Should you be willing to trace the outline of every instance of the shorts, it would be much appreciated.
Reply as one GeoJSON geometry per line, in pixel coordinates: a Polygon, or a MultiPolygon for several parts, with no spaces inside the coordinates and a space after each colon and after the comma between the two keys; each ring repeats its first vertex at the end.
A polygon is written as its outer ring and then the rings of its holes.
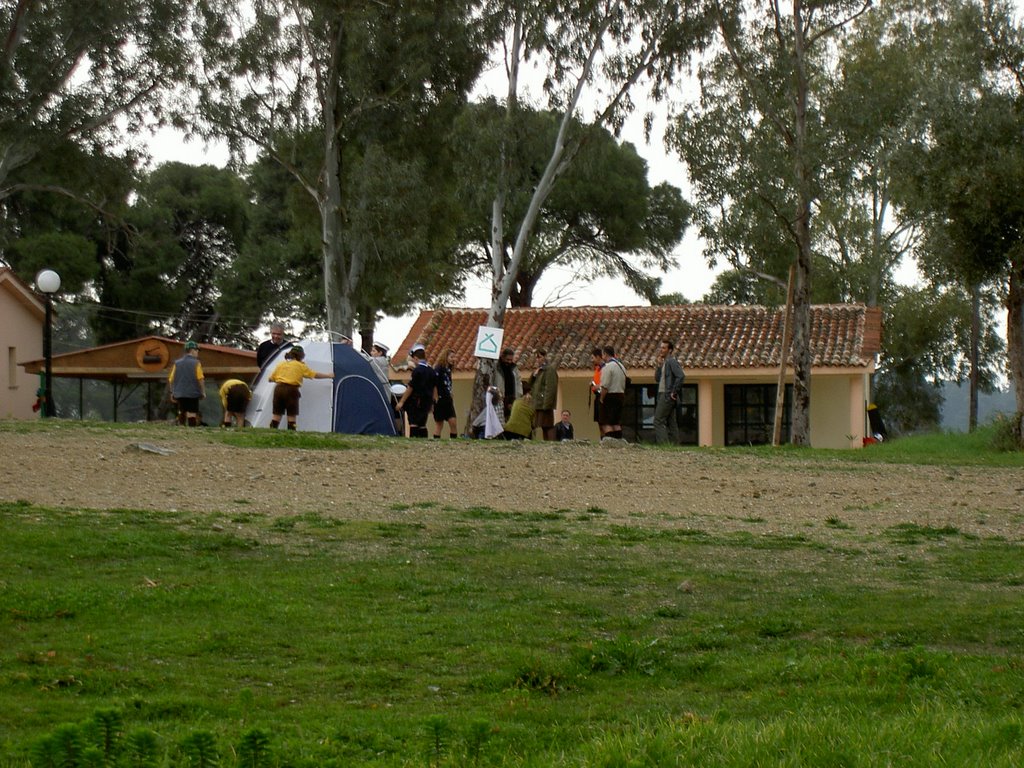
{"type": "Polygon", "coordinates": [[[606,393],[600,408],[600,424],[605,425],[620,425],[624,402],[624,393],[606,393]]]}
{"type": "Polygon", "coordinates": [[[199,398],[195,397],[178,397],[177,402],[178,414],[185,414],[190,413],[197,414],[199,411],[199,398]]]}
{"type": "Polygon", "coordinates": [[[547,429],[554,427],[554,411],[549,409],[550,410],[537,410],[535,414],[534,423],[534,428],[547,429]]]}
{"type": "Polygon", "coordinates": [[[456,417],[456,412],[451,394],[439,397],[433,408],[433,417],[436,422],[443,422],[456,417]]]}
{"type": "Polygon", "coordinates": [[[289,416],[293,417],[299,415],[299,400],[301,396],[299,387],[294,385],[283,383],[277,383],[274,390],[272,411],[274,416],[278,417],[285,413],[289,416]]]}
{"type": "Polygon", "coordinates": [[[239,383],[228,389],[226,393],[226,412],[231,413],[244,413],[251,398],[251,393],[248,387],[244,383],[239,383]]]}
{"type": "Polygon", "coordinates": [[[420,396],[413,394],[406,402],[403,408],[411,427],[426,427],[431,410],[431,400],[425,397],[420,396]]]}

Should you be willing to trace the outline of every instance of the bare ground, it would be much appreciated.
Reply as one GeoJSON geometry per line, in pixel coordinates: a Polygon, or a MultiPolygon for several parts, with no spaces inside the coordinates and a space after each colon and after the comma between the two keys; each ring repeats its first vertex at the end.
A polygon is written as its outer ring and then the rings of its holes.
{"type": "Polygon", "coordinates": [[[504,511],[603,510],[605,520],[621,524],[691,528],[712,531],[748,530],[757,534],[830,536],[840,530],[872,535],[902,522],[935,527],[952,526],[965,533],[1024,541],[1024,472],[1014,469],[882,465],[788,455],[770,459],[723,450],[671,451],[624,445],[427,441],[355,438],[352,450],[248,449],[221,444],[205,430],[149,427],[122,431],[80,429],[0,432],[0,501],[21,501],[73,509],[128,509],[290,515],[312,512],[341,518],[389,520],[429,515],[432,508],[485,506],[504,511]],[[168,450],[166,455],[138,449],[139,443],[168,450]]]}

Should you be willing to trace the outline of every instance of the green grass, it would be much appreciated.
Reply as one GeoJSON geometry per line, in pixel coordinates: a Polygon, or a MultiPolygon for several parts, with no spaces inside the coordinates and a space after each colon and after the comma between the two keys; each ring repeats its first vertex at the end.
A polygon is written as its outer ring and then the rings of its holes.
{"type": "MultiPolygon", "coordinates": [[[[314,510],[275,519],[243,510],[204,513],[54,509],[14,501],[0,502],[0,767],[87,766],[556,766],[1017,766],[1024,761],[1024,541],[982,537],[895,516],[886,530],[873,535],[832,516],[800,536],[666,527],[639,514],[626,525],[595,506],[532,512],[509,511],[469,498],[462,507],[387,504],[363,519],[340,520],[314,510]],[[417,511],[415,521],[395,520],[403,511],[417,511]]],[[[1021,467],[1023,457],[985,449],[982,442],[949,436],[942,440],[914,438],[841,455],[853,461],[1021,467]]],[[[244,449],[376,447],[403,451],[407,443],[332,436],[177,430],[191,440],[245,440],[244,449]]],[[[57,423],[42,428],[67,437],[112,428],[157,444],[167,428],[57,423]]],[[[751,449],[768,461],[786,463],[798,452],[751,449]]],[[[833,452],[801,451],[828,464],[833,452]]]]}
{"type": "Polygon", "coordinates": [[[0,752],[10,765],[44,765],[46,750],[97,728],[68,728],[107,710],[121,718],[120,734],[150,735],[160,764],[184,766],[186,752],[209,747],[234,766],[242,741],[264,744],[275,765],[315,766],[496,765],[1014,765],[1024,758],[1024,600],[1021,544],[964,537],[955,530],[896,525],[873,542],[834,526],[870,552],[858,554],[804,537],[676,535],[609,524],[593,513],[579,525],[569,509],[558,515],[503,514],[486,507],[432,508],[429,524],[335,521],[311,513],[283,520],[122,510],[108,513],[9,503],[0,506],[0,752]]]}

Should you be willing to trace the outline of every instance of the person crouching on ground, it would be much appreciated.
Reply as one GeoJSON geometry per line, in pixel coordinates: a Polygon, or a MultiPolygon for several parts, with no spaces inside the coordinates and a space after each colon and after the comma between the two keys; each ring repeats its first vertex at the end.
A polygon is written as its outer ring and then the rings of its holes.
{"type": "Polygon", "coordinates": [[[222,384],[219,390],[220,397],[224,412],[221,426],[228,427],[232,426],[232,421],[239,428],[244,428],[245,422],[245,413],[252,396],[249,386],[243,381],[236,379],[229,379],[222,384]]]}
{"type": "Polygon", "coordinates": [[[304,379],[333,379],[335,374],[314,371],[304,363],[304,349],[300,346],[294,346],[287,353],[287,359],[276,366],[269,379],[276,383],[273,398],[271,429],[278,429],[282,414],[287,414],[287,429],[297,430],[296,422],[299,411],[300,388],[304,379]]]}
{"type": "Polygon", "coordinates": [[[532,438],[535,411],[530,390],[525,383],[523,395],[514,402],[511,411],[511,415],[505,424],[505,428],[501,435],[504,440],[520,440],[532,438]]]}

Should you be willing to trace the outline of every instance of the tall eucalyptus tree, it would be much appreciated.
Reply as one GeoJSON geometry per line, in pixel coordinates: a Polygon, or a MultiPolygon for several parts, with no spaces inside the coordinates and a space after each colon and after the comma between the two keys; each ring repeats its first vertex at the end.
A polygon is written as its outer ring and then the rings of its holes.
{"type": "MultiPolygon", "coordinates": [[[[642,86],[659,98],[707,40],[710,29],[705,0],[488,0],[485,15],[501,42],[504,93],[499,95],[504,111],[504,124],[494,148],[495,180],[491,189],[490,238],[491,301],[486,322],[489,327],[501,327],[513,288],[551,194],[578,154],[585,133],[576,129],[581,123],[617,131],[634,106],[633,98],[642,86]],[[543,76],[542,89],[557,123],[546,156],[525,188],[517,188],[513,164],[516,129],[525,97],[524,68],[532,59],[543,76]],[[525,202],[509,233],[505,231],[509,199],[522,196],[525,202]]],[[[479,393],[484,375],[491,374],[493,361],[481,360],[475,387],[479,393]]]]}
{"type": "Polygon", "coordinates": [[[823,124],[822,98],[830,84],[828,65],[840,36],[871,8],[872,0],[826,0],[820,2],[765,0],[713,0],[721,50],[701,67],[701,102],[680,116],[676,144],[690,167],[712,260],[722,256],[766,279],[781,284],[790,264],[795,264],[792,352],[794,387],[791,438],[794,445],[810,444],[810,314],[814,252],[812,222],[828,165],[828,136],[823,124]]]}
{"type": "MultiPolygon", "coordinates": [[[[373,228],[354,228],[355,211],[373,208],[361,194],[373,188],[368,179],[357,179],[357,174],[380,166],[365,160],[375,152],[392,153],[397,144],[413,145],[417,128],[431,125],[451,102],[460,102],[475,80],[483,61],[483,42],[474,19],[475,0],[412,0],[399,4],[352,0],[209,0],[201,37],[206,51],[206,70],[197,82],[202,133],[226,138],[238,159],[253,146],[285,168],[306,192],[318,210],[323,287],[328,330],[351,335],[361,300],[361,289],[367,269],[395,270],[394,262],[373,263],[384,251],[382,240],[367,236],[373,228]],[[293,139],[298,136],[314,136],[314,163],[308,165],[293,139]]],[[[436,147],[419,147],[425,157],[436,155],[436,147]]]]}
{"type": "MultiPolygon", "coordinates": [[[[534,235],[518,265],[508,302],[515,307],[533,306],[535,288],[543,275],[557,265],[575,273],[574,284],[605,275],[620,278],[639,295],[655,301],[660,284],[657,274],[677,265],[671,253],[682,239],[689,221],[690,207],[677,187],[666,183],[650,187],[647,164],[631,144],[619,142],[607,129],[574,123],[572,131],[581,140],[578,154],[548,198],[537,219],[534,235]]],[[[465,210],[463,242],[472,270],[488,275],[491,269],[489,216],[497,171],[492,155],[505,123],[502,106],[492,99],[468,105],[456,123],[457,177],[461,180],[459,200],[465,210]]],[[[533,195],[532,184],[547,158],[560,121],[556,113],[523,107],[517,112],[514,139],[507,142],[509,191],[504,208],[504,232],[513,233],[533,195]]],[[[514,242],[506,237],[503,261],[509,263],[514,242]]]]}

